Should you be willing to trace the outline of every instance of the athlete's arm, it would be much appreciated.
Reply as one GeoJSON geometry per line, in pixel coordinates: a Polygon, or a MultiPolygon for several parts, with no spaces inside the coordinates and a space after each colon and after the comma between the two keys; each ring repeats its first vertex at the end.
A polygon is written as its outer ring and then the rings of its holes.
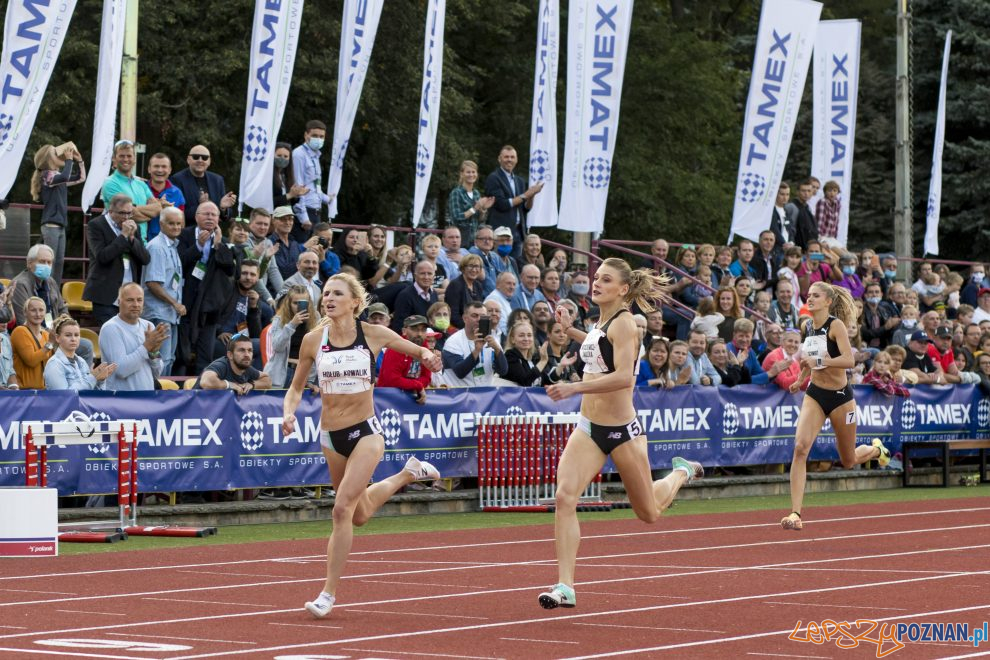
{"type": "Polygon", "coordinates": [[[437,372],[442,368],[442,361],[429,349],[415,344],[401,337],[386,326],[373,325],[364,323],[363,330],[376,354],[383,348],[394,350],[419,360],[422,365],[427,367],[430,371],[437,372]]]}
{"type": "Polygon", "coordinates": [[[282,429],[284,435],[290,435],[295,429],[295,412],[299,404],[313,365],[322,334],[322,329],[319,328],[306,334],[300,347],[298,361],[293,379],[284,397],[283,404],[283,420],[282,429]]]}

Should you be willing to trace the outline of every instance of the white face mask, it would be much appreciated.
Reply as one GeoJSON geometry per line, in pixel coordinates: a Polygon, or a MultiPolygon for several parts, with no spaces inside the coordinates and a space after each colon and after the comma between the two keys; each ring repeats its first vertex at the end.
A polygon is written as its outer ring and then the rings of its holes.
{"type": "Polygon", "coordinates": [[[916,327],[917,323],[917,319],[902,319],[902,323],[905,328],[912,328],[916,327]]]}

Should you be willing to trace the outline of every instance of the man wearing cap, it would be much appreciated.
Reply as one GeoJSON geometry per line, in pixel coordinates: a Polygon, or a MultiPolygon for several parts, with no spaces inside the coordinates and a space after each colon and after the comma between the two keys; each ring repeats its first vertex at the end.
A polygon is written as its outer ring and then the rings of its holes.
{"type": "Polygon", "coordinates": [[[409,317],[416,316],[425,317],[430,307],[439,300],[433,286],[435,267],[431,262],[423,260],[417,263],[414,269],[414,280],[411,286],[405,287],[397,296],[393,305],[394,313],[390,327],[396,332],[400,332],[405,327],[404,323],[409,317]]]}
{"type": "Polygon", "coordinates": [[[939,325],[934,334],[934,338],[927,348],[927,354],[934,364],[940,367],[944,375],[943,382],[955,384],[967,381],[956,366],[954,352],[952,346],[952,328],[947,325],[939,325]]]}
{"type": "Polygon", "coordinates": [[[298,243],[291,235],[296,217],[291,206],[282,206],[275,209],[273,216],[274,232],[272,236],[274,243],[279,247],[275,255],[275,262],[284,281],[289,278],[297,272],[297,263],[299,256],[304,250],[303,246],[298,243]]]}
{"type": "MultiPolygon", "coordinates": [[[[426,389],[431,381],[432,373],[427,369],[422,368],[419,360],[395,350],[387,350],[382,360],[377,383],[378,387],[394,387],[408,392],[418,404],[426,403],[426,389]]],[[[418,314],[406,317],[402,325],[402,336],[418,346],[425,346],[425,340],[429,327],[426,317],[418,314]]]]}
{"type": "Polygon", "coordinates": [[[388,327],[390,326],[391,316],[388,307],[383,303],[373,303],[367,309],[367,323],[375,325],[382,325],[388,327]]]}
{"type": "Polygon", "coordinates": [[[929,340],[928,334],[922,330],[917,330],[910,336],[907,347],[907,355],[901,368],[917,374],[919,384],[940,384],[946,382],[940,365],[936,365],[928,354],[929,340]]]}
{"type": "Polygon", "coordinates": [[[516,259],[512,256],[513,248],[513,235],[511,231],[508,227],[496,227],[494,230],[495,252],[493,256],[496,273],[510,272],[518,278],[519,270],[516,259]]]}
{"type": "Polygon", "coordinates": [[[203,145],[195,145],[190,150],[187,160],[187,167],[171,177],[172,184],[179,188],[185,201],[184,211],[187,226],[191,226],[195,221],[196,211],[200,204],[211,201],[216,204],[222,216],[226,217],[236,202],[236,195],[232,192],[226,192],[224,176],[208,171],[212,161],[209,150],[203,145]]]}
{"type": "Polygon", "coordinates": [[[974,311],[972,322],[978,325],[984,321],[990,321],[990,288],[983,287],[978,290],[977,297],[977,307],[974,311]]]}

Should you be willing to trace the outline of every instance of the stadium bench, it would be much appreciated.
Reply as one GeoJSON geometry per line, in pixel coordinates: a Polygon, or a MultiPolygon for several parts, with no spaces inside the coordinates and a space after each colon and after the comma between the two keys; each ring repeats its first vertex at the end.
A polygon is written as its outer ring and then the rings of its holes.
{"type": "Polygon", "coordinates": [[[904,468],[903,473],[903,487],[948,487],[949,483],[950,456],[952,452],[971,449],[979,449],[979,473],[980,483],[989,483],[990,479],[987,475],[987,450],[990,446],[990,438],[985,439],[966,439],[935,441],[903,441],[902,446],[902,452],[904,468]],[[910,473],[909,460],[912,450],[933,449],[940,450],[942,463],[942,483],[932,484],[910,483],[909,478],[910,473]]]}

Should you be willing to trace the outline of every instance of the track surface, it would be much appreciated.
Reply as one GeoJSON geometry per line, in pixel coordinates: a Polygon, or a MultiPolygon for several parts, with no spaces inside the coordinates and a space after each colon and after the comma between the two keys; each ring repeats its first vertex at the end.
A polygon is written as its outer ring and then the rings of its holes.
{"type": "MultiPolygon", "coordinates": [[[[219,546],[162,551],[144,551],[0,562],[0,657],[183,658],[493,658],[876,658],[878,645],[863,641],[849,650],[830,642],[793,641],[789,636],[806,637],[811,622],[871,620],[889,623],[968,623],[971,631],[990,618],[990,498],[917,502],[879,507],[833,507],[807,510],[804,532],[783,532],[776,523],[780,513],[761,512],[664,518],[652,527],[633,520],[584,523],[578,570],[578,608],[543,611],[535,596],[556,578],[551,525],[482,530],[358,537],[332,616],[316,622],[300,608],[323,584],[325,540],[219,546]]],[[[990,642],[977,646],[964,641],[908,643],[887,658],[948,658],[990,655],[990,642]]],[[[897,646],[888,640],[880,652],[887,653],[897,646]]]]}

